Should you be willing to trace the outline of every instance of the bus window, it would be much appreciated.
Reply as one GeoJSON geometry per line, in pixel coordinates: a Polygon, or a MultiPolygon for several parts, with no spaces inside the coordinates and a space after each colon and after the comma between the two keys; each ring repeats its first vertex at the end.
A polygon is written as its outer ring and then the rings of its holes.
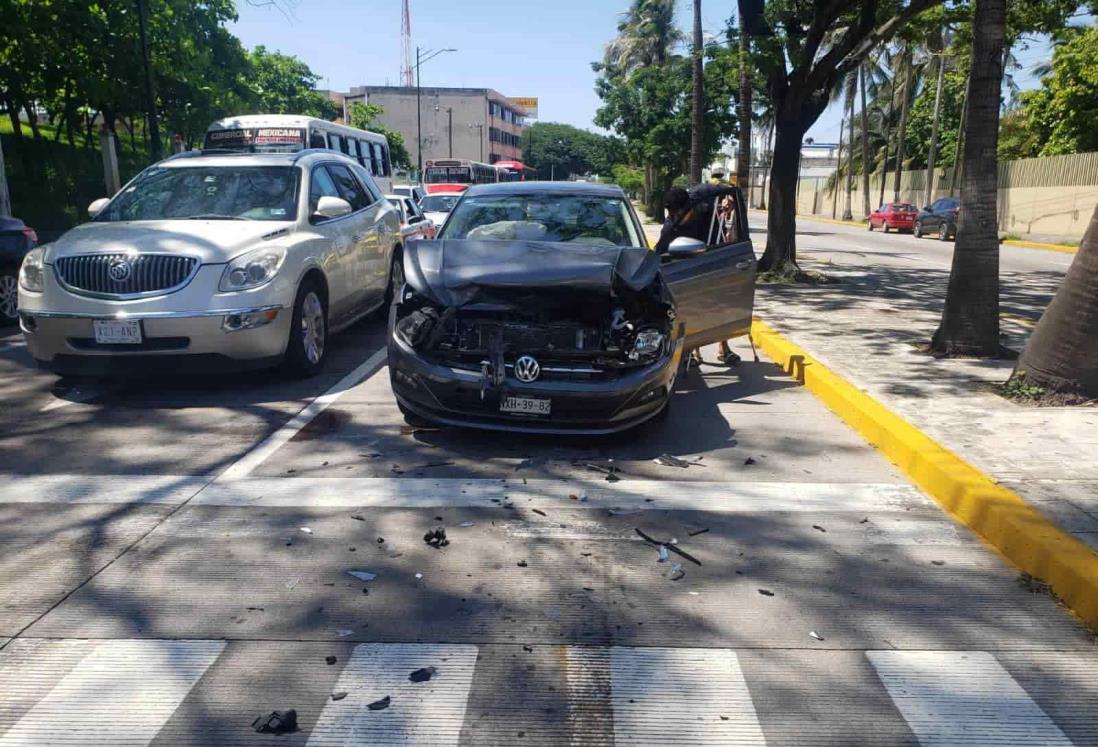
{"type": "Polygon", "coordinates": [[[327,137],[328,141],[328,149],[343,153],[342,137],[338,135],[329,133],[327,137]]]}
{"type": "Polygon", "coordinates": [[[392,174],[391,159],[389,147],[385,144],[382,148],[383,157],[384,173],[385,176],[391,176],[392,174]]]}
{"type": "Polygon", "coordinates": [[[369,151],[369,144],[365,141],[360,140],[356,141],[357,146],[357,155],[355,156],[358,163],[362,166],[367,166],[370,158],[369,151]]]}
{"type": "Polygon", "coordinates": [[[309,147],[322,149],[326,148],[325,138],[322,132],[315,130],[311,130],[310,133],[309,147]]]}
{"type": "Polygon", "coordinates": [[[384,163],[382,151],[380,144],[376,143],[371,143],[371,145],[373,164],[373,175],[384,176],[384,163]]]}
{"type": "Polygon", "coordinates": [[[352,138],[347,138],[346,143],[348,150],[347,154],[353,159],[358,158],[358,143],[352,138]]]}

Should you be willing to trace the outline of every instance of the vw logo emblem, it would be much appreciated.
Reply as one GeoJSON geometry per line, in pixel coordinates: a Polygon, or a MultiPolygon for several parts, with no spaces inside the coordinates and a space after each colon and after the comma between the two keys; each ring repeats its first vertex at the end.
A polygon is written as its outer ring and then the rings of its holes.
{"type": "Polygon", "coordinates": [[[111,279],[119,284],[129,279],[132,273],[132,267],[130,261],[125,258],[113,258],[108,265],[108,274],[111,279]]]}
{"type": "Polygon", "coordinates": [[[517,379],[522,382],[527,383],[535,381],[540,376],[540,366],[536,359],[528,355],[524,355],[518,358],[514,366],[514,372],[517,379]]]}

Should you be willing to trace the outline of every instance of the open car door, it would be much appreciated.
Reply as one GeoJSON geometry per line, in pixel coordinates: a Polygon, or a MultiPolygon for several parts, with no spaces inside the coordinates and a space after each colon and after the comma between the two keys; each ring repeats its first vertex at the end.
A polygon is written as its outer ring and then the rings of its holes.
{"type": "Polygon", "coordinates": [[[721,212],[719,202],[715,205],[708,244],[685,252],[676,252],[674,245],[663,260],[662,273],[676,301],[677,316],[686,326],[685,348],[689,350],[711,343],[749,334],[752,317],[756,269],[757,262],[750,239],[745,204],[741,192],[736,188],[731,208],[721,212]]]}

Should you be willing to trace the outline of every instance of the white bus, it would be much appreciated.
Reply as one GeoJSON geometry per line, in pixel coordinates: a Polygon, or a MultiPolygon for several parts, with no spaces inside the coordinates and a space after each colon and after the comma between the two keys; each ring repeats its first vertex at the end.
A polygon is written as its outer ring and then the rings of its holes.
{"type": "Polygon", "coordinates": [[[238,116],[215,121],[207,129],[204,141],[204,149],[252,152],[293,152],[307,148],[329,149],[343,153],[356,160],[369,171],[384,194],[392,191],[392,172],[389,145],[385,137],[379,134],[308,116],[272,114],[238,116]]]}

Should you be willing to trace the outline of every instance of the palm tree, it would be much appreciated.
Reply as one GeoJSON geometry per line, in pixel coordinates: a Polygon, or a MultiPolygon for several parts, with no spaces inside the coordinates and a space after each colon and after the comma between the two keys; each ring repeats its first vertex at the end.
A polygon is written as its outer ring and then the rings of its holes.
{"type": "Polygon", "coordinates": [[[846,78],[845,85],[845,100],[847,111],[848,139],[846,183],[846,199],[842,220],[852,220],[852,204],[854,152],[853,144],[854,140],[854,101],[857,80],[855,72],[851,72],[846,78]]]}
{"type": "Polygon", "coordinates": [[[738,135],[739,147],[737,151],[737,183],[742,187],[750,183],[752,98],[752,67],[750,59],[750,43],[742,13],[739,20],[739,50],[740,56],[739,79],[739,131],[738,135]]]}
{"type": "Polygon", "coordinates": [[[683,33],[675,26],[674,17],[676,0],[633,0],[618,26],[618,34],[607,46],[605,53],[606,62],[625,73],[651,65],[664,65],[676,45],[683,41],[683,33]]]}
{"type": "Polygon", "coordinates": [[[868,217],[871,211],[869,194],[870,190],[869,155],[868,111],[866,89],[866,64],[864,61],[856,68],[860,85],[861,103],[861,111],[860,115],[861,129],[862,173],[862,183],[863,215],[868,217]]]}
{"type": "Polygon", "coordinates": [[[967,91],[968,109],[963,157],[963,182],[961,187],[959,223],[946,299],[940,324],[931,341],[931,349],[938,354],[954,355],[998,356],[1002,350],[999,338],[999,250],[997,208],[998,161],[985,155],[997,151],[1006,23],[1006,0],[977,0],[974,13],[971,68],[967,91]]]}
{"type": "Polygon", "coordinates": [[[912,51],[908,43],[904,43],[902,50],[898,58],[898,67],[894,75],[894,80],[902,79],[902,86],[900,90],[901,102],[901,111],[897,134],[897,142],[893,189],[893,201],[899,201],[901,181],[909,106],[913,98],[913,94],[916,82],[912,51]]]}
{"type": "Polygon", "coordinates": [[[699,184],[702,179],[702,173],[704,112],[703,51],[701,0],[693,0],[693,21],[692,78],[692,117],[689,179],[692,184],[699,184]]]}
{"type": "Polygon", "coordinates": [[[1096,207],[1088,230],[1060,288],[1038,323],[1017,363],[1012,379],[1043,387],[1050,392],[1071,394],[1098,399],[1098,207],[1096,207]]]}

